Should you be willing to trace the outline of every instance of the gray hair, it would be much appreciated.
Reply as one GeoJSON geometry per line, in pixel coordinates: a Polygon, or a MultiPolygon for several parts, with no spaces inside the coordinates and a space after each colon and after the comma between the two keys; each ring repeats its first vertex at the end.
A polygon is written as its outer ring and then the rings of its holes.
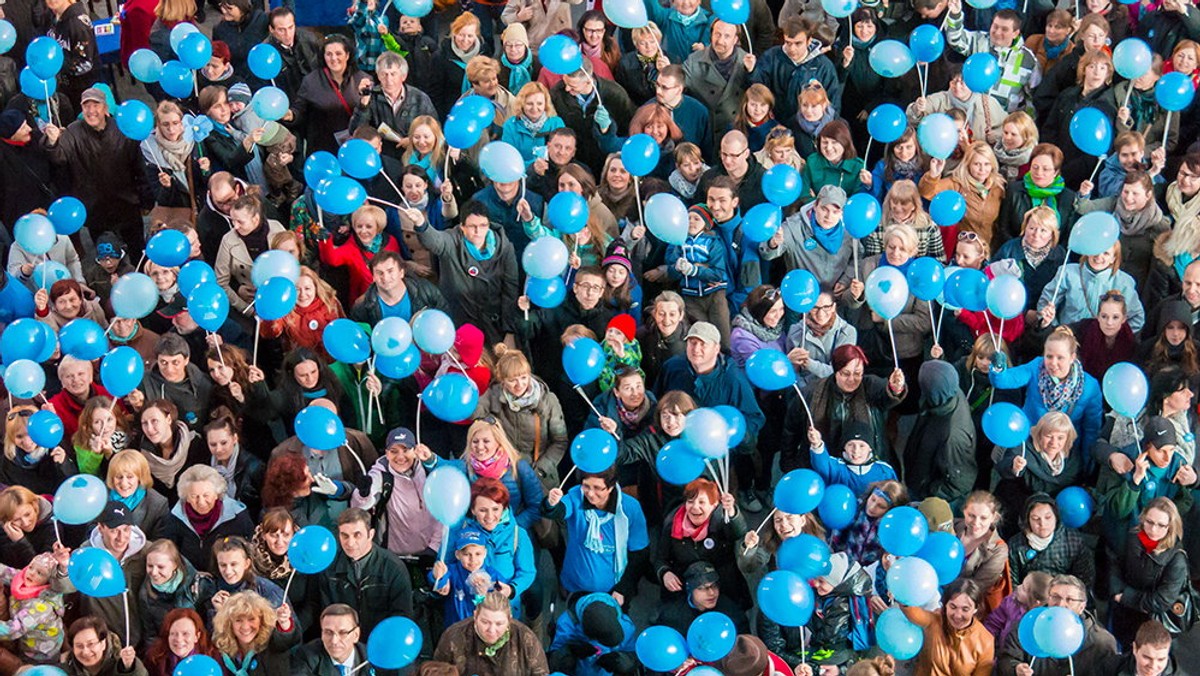
{"type": "Polygon", "coordinates": [[[1070,586],[1076,589],[1084,598],[1088,598],[1088,589],[1086,584],[1079,578],[1073,575],[1067,574],[1061,574],[1053,577],[1049,585],[1051,588],[1057,586],[1070,586]]]}
{"type": "Polygon", "coordinates": [[[654,305],[656,307],[661,303],[667,302],[675,304],[680,309],[681,313],[686,313],[686,307],[683,298],[679,293],[672,291],[663,291],[655,298],[654,305]]]}
{"type": "Polygon", "coordinates": [[[227,482],[214,468],[208,465],[195,465],[182,472],[177,481],[177,490],[181,498],[188,495],[193,484],[206,481],[219,496],[225,496],[227,489],[227,482]]]}
{"type": "Polygon", "coordinates": [[[406,59],[401,56],[397,53],[390,51],[386,51],[378,57],[376,61],[376,71],[384,69],[400,69],[402,77],[407,77],[409,72],[409,65],[406,59]]]}
{"type": "Polygon", "coordinates": [[[74,366],[79,365],[87,366],[90,371],[92,367],[90,362],[77,358],[71,355],[64,355],[57,367],[57,373],[61,379],[65,371],[74,366]]]}

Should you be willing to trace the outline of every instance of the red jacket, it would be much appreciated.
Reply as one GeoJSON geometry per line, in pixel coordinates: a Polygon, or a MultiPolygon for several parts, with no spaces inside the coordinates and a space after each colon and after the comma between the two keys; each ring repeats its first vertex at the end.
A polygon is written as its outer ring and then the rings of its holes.
{"type": "MultiPolygon", "coordinates": [[[[339,246],[333,244],[332,239],[327,239],[319,243],[319,257],[323,263],[333,266],[344,266],[349,269],[350,285],[350,303],[353,304],[367,289],[373,282],[373,276],[368,265],[375,255],[364,249],[355,237],[351,236],[347,241],[339,246]]],[[[385,250],[400,253],[401,249],[394,236],[384,233],[385,239],[381,251],[385,250]]]]}
{"type": "Polygon", "coordinates": [[[130,55],[136,50],[149,47],[149,37],[156,18],[155,11],[158,4],[158,0],[127,0],[124,4],[121,15],[120,56],[122,65],[127,67],[130,55]]]}
{"type": "MultiPolygon", "coordinates": [[[[64,429],[64,442],[69,449],[70,440],[78,429],[79,423],[79,417],[87,400],[93,397],[102,396],[111,397],[110,393],[99,383],[93,383],[86,399],[81,403],[76,401],[74,397],[64,389],[48,399],[47,403],[53,406],[55,412],[62,421],[64,429]]],[[[119,406],[123,412],[128,413],[122,401],[118,400],[119,406]]]]}
{"type": "Polygon", "coordinates": [[[331,312],[320,299],[316,299],[308,306],[303,308],[297,305],[291,313],[279,320],[262,322],[260,335],[265,338],[275,338],[283,335],[289,350],[298,347],[306,347],[328,358],[323,342],[323,329],[332,321],[344,316],[338,304],[331,312]]]}

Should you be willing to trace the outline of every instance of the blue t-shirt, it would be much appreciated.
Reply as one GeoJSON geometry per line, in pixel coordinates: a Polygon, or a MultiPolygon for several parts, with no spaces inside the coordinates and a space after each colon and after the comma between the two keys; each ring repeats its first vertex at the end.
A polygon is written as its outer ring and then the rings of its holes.
{"type": "Polygon", "coordinates": [[[378,301],[381,312],[382,318],[394,317],[398,317],[407,321],[411,319],[412,315],[412,310],[410,298],[406,292],[399,302],[394,305],[390,305],[384,302],[381,296],[378,301]]]}
{"type": "MultiPolygon", "coordinates": [[[[561,580],[563,587],[570,592],[582,591],[610,593],[619,581],[615,568],[616,517],[610,519],[600,527],[604,553],[592,551],[585,546],[588,527],[585,511],[582,506],[583,496],[580,488],[576,486],[569,491],[563,499],[566,510],[567,544],[561,580]]],[[[628,539],[624,546],[628,553],[646,549],[649,545],[646,522],[642,509],[637,500],[627,495],[621,495],[620,508],[628,519],[628,539]]]]}

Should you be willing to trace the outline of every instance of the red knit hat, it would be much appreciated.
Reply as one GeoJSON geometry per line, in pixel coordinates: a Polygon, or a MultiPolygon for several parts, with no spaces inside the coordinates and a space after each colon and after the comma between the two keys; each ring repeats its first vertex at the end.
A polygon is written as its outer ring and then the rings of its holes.
{"type": "Polygon", "coordinates": [[[626,337],[629,342],[635,340],[637,327],[635,319],[630,314],[620,314],[613,317],[607,325],[606,329],[616,329],[622,332],[626,337]]]}

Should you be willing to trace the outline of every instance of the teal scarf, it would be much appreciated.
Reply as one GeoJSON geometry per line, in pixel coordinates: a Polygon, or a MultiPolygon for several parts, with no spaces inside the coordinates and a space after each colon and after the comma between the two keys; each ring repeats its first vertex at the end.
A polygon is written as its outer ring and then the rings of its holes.
{"type": "Polygon", "coordinates": [[[532,58],[527,50],[526,57],[521,63],[515,64],[509,61],[507,54],[501,56],[501,63],[509,69],[509,80],[506,87],[512,92],[518,92],[526,84],[532,81],[532,58]]]}
{"type": "Polygon", "coordinates": [[[621,578],[628,564],[629,519],[623,509],[623,497],[618,486],[615,509],[612,514],[601,509],[585,507],[583,511],[587,527],[584,544],[585,549],[600,555],[606,554],[611,546],[614,559],[614,569],[616,580],[621,578]],[[606,545],[602,535],[602,527],[614,519],[614,539],[612,545],[606,545]]]}
{"type": "Polygon", "coordinates": [[[183,579],[183,570],[177,569],[173,576],[166,582],[161,585],[150,582],[154,590],[166,594],[174,594],[182,583],[183,579]]]}
{"type": "Polygon", "coordinates": [[[469,254],[477,261],[484,261],[489,260],[495,255],[497,247],[497,239],[495,231],[489,229],[486,237],[484,246],[482,250],[478,248],[468,239],[464,237],[463,241],[469,254]]]}
{"type": "Polygon", "coordinates": [[[131,510],[135,510],[141,504],[147,493],[145,487],[139,486],[134,493],[127,497],[122,497],[114,490],[110,490],[110,500],[122,503],[131,510]]]}
{"type": "Polygon", "coordinates": [[[820,227],[816,222],[815,208],[810,215],[810,222],[813,232],[813,237],[820,246],[830,254],[836,254],[841,247],[844,235],[844,227],[841,222],[833,228],[827,229],[820,227]]]}
{"type": "Polygon", "coordinates": [[[240,662],[240,666],[235,666],[233,659],[228,655],[222,653],[222,660],[227,670],[234,676],[250,676],[250,672],[253,667],[257,666],[256,653],[254,650],[250,650],[240,662]]]}

